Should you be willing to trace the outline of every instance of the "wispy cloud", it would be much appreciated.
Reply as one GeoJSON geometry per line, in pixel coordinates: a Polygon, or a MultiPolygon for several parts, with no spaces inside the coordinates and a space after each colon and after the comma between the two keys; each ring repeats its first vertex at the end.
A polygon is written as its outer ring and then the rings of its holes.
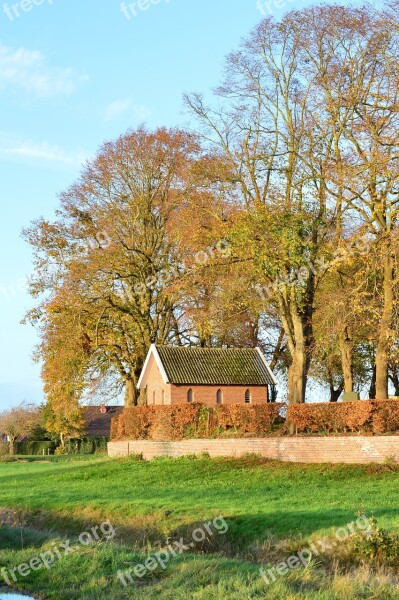
{"type": "Polygon", "coordinates": [[[81,82],[87,80],[88,77],[71,68],[52,67],[47,64],[47,60],[44,54],[36,50],[29,50],[22,47],[15,50],[0,43],[0,89],[4,87],[21,89],[27,92],[40,96],[53,96],[63,94],[69,94],[73,92],[81,82]]]}
{"type": "Polygon", "coordinates": [[[51,144],[47,142],[36,142],[22,139],[7,135],[0,134],[0,156],[7,158],[43,162],[49,164],[57,164],[61,166],[74,167],[80,166],[87,159],[87,154],[82,150],[76,150],[72,151],[66,150],[57,145],[51,144]]]}
{"type": "Polygon", "coordinates": [[[130,112],[137,120],[144,121],[151,115],[151,111],[147,106],[143,105],[138,105],[133,102],[133,100],[128,98],[123,100],[118,100],[108,105],[105,111],[104,115],[107,122],[111,121],[125,113],[130,112]]]}

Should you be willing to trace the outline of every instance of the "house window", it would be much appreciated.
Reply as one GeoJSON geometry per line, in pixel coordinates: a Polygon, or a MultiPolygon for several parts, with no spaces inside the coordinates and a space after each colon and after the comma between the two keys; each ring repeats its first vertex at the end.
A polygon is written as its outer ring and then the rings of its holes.
{"type": "Polygon", "coordinates": [[[249,389],[247,389],[245,393],[245,403],[250,404],[251,402],[251,393],[249,389]]]}
{"type": "Polygon", "coordinates": [[[165,390],[162,390],[162,405],[164,405],[165,401],[165,390]]]}
{"type": "Polygon", "coordinates": [[[189,403],[193,402],[193,390],[190,388],[187,393],[187,400],[189,403]]]}
{"type": "Polygon", "coordinates": [[[154,389],[153,394],[153,405],[155,405],[156,401],[156,393],[154,389]]]}
{"type": "Polygon", "coordinates": [[[217,391],[216,398],[216,403],[218,404],[222,404],[223,399],[222,395],[222,391],[220,389],[217,391]]]}

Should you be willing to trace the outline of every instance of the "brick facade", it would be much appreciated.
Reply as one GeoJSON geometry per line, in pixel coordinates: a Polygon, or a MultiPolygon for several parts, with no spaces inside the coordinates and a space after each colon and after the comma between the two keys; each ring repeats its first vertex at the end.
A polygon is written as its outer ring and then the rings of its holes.
{"type": "Polygon", "coordinates": [[[187,402],[188,392],[192,388],[193,396],[193,400],[209,406],[214,406],[217,402],[217,391],[220,389],[222,397],[222,404],[244,404],[246,391],[249,389],[251,404],[265,404],[268,400],[268,393],[267,386],[199,386],[177,385],[171,384],[171,393],[172,403],[174,404],[187,402]]]}
{"type": "Polygon", "coordinates": [[[144,459],[148,460],[161,456],[178,457],[186,455],[198,455],[202,453],[207,453],[213,457],[221,456],[238,457],[249,453],[260,455],[266,458],[289,462],[304,463],[343,463],[356,464],[383,463],[388,458],[394,457],[399,462],[399,436],[373,436],[321,437],[309,437],[218,439],[194,439],[170,442],[149,441],[143,440],[112,442],[108,443],[108,455],[114,457],[132,454],[142,454],[144,459]]]}

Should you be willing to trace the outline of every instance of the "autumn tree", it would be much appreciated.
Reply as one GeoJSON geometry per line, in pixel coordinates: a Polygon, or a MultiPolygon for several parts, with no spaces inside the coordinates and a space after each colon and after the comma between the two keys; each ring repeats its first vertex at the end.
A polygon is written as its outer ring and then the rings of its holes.
{"type": "Polygon", "coordinates": [[[9,452],[12,456],[15,452],[15,442],[18,437],[27,436],[36,427],[41,424],[41,416],[39,407],[24,402],[10,409],[0,413],[0,432],[8,437],[9,445],[9,452]]]}
{"type": "Polygon", "coordinates": [[[50,394],[65,395],[65,381],[69,382],[71,400],[81,398],[94,382],[109,380],[125,388],[125,404],[130,405],[137,401],[136,384],[150,343],[172,343],[177,341],[180,333],[177,323],[178,298],[170,292],[167,282],[181,260],[179,241],[173,235],[172,226],[174,217],[190,193],[190,168],[201,151],[194,137],[182,131],[162,129],[152,133],[140,128],[102,146],[97,157],[86,166],[79,181],[62,195],[57,221],[51,223],[43,219],[36,222],[24,233],[35,251],[35,274],[31,282],[31,293],[42,298],[40,304],[28,316],[39,325],[41,333],[40,357],[43,361],[43,378],[50,394]]]}
{"type": "Polygon", "coordinates": [[[359,8],[318,6],[295,13],[303,52],[307,59],[307,77],[317,81],[318,93],[314,101],[317,122],[330,123],[330,134],[334,140],[332,167],[327,177],[329,191],[335,195],[340,211],[345,210],[366,227],[379,252],[382,290],[376,351],[376,398],[386,398],[388,394],[388,371],[390,347],[394,338],[393,325],[395,298],[396,267],[392,238],[397,227],[398,208],[399,146],[398,128],[399,124],[398,84],[399,68],[399,31],[397,17],[365,6],[359,8]]]}
{"type": "Polygon", "coordinates": [[[61,448],[65,449],[65,443],[67,439],[80,438],[85,435],[87,428],[87,423],[85,419],[82,407],[77,403],[66,402],[62,405],[49,401],[43,409],[43,421],[46,429],[52,437],[60,441],[61,448]]]}
{"type": "Polygon", "coordinates": [[[330,153],[322,153],[324,132],[314,137],[312,124],[314,117],[307,103],[315,82],[303,78],[303,66],[300,60],[300,43],[293,18],[287,16],[280,25],[271,19],[264,20],[228,59],[226,80],[218,92],[223,108],[213,109],[199,94],[186,97],[189,107],[199,119],[204,137],[215,151],[222,154],[229,165],[229,180],[231,184],[231,199],[240,209],[231,222],[230,240],[235,260],[247,263],[254,271],[258,289],[266,289],[263,311],[277,310],[286,338],[290,354],[288,374],[289,401],[296,404],[305,400],[306,383],[314,343],[312,323],[315,293],[324,270],[316,266],[324,260],[326,240],[334,226],[334,215],[321,174],[328,164],[330,153]],[[295,271],[303,267],[302,276],[298,286],[293,282],[295,271]]]}
{"type": "MultiPolygon", "coordinates": [[[[382,288],[379,329],[376,344],[376,394],[379,399],[387,397],[390,348],[394,342],[394,320],[396,269],[392,239],[397,226],[398,188],[398,20],[392,11],[379,12],[367,6],[359,8],[321,5],[286,14],[279,24],[269,18],[264,20],[228,59],[225,81],[218,91],[218,108],[206,103],[200,95],[189,96],[186,102],[200,121],[203,137],[229,161],[233,199],[241,206],[243,215],[234,231],[237,256],[250,258],[258,274],[260,287],[268,289],[269,304],[277,306],[291,356],[288,374],[289,402],[304,402],[307,377],[315,344],[313,326],[315,303],[323,272],[316,263],[332,262],[336,250],[344,246],[351,228],[362,229],[379,251],[382,288]],[[301,286],[292,285],[292,273],[301,269],[309,273],[301,286]]],[[[350,331],[342,329],[341,357],[350,364],[350,331]]],[[[346,388],[352,387],[348,367],[346,371],[346,388]]]]}

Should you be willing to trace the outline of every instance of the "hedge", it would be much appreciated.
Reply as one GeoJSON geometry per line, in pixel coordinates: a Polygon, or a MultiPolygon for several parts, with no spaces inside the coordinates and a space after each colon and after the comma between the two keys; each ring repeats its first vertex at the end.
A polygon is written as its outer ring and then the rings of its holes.
{"type": "Polygon", "coordinates": [[[167,406],[138,406],[125,409],[123,413],[112,420],[111,433],[111,440],[131,439],[176,440],[187,438],[215,437],[230,433],[241,437],[246,435],[263,436],[270,433],[276,424],[283,422],[280,414],[284,406],[276,403],[250,406],[242,405],[227,405],[208,407],[199,403],[191,404],[178,404],[167,406]]]}
{"type": "Polygon", "coordinates": [[[399,431],[399,400],[375,400],[367,401],[361,401],[338,403],[300,404],[288,406],[287,424],[293,428],[296,433],[345,433],[354,432],[378,434],[391,433],[399,431]]]}
{"type": "Polygon", "coordinates": [[[53,454],[57,444],[52,441],[27,441],[23,442],[15,442],[15,454],[19,455],[34,456],[53,454]]]}
{"type": "MultiPolygon", "coordinates": [[[[86,437],[81,439],[71,439],[66,441],[65,446],[66,454],[84,454],[107,453],[107,443],[110,438],[96,437],[86,437]]],[[[33,456],[50,455],[54,454],[57,444],[55,441],[28,441],[24,442],[17,442],[15,445],[15,454],[20,455],[33,456]]],[[[8,444],[5,445],[8,453],[8,444]]]]}
{"type": "Polygon", "coordinates": [[[110,438],[99,437],[95,437],[91,436],[89,437],[85,437],[81,439],[71,439],[66,441],[65,446],[66,454],[86,454],[107,453],[107,444],[110,438]]]}

